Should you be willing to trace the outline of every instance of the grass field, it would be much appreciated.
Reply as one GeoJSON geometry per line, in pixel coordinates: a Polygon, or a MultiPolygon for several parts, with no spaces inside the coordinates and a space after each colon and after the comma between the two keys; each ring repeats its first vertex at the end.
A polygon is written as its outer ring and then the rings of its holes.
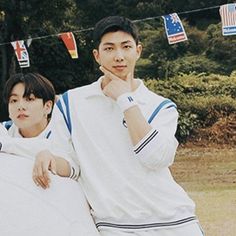
{"type": "Polygon", "coordinates": [[[173,175],[176,180],[189,194],[196,204],[197,214],[206,236],[236,236],[236,148],[203,148],[199,147],[189,148],[184,147],[178,150],[175,162],[171,168],[173,175]]]}

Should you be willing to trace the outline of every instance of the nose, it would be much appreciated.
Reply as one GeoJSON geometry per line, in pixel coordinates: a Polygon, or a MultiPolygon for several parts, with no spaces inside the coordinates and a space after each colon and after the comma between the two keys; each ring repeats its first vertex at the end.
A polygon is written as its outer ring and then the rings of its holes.
{"type": "Polygon", "coordinates": [[[115,56],[114,55],[114,59],[116,62],[120,62],[124,61],[124,54],[123,56],[122,50],[117,50],[115,56]]]}
{"type": "Polygon", "coordinates": [[[18,109],[19,111],[24,110],[25,110],[26,106],[25,102],[23,101],[25,100],[20,100],[18,104],[18,109]]]}

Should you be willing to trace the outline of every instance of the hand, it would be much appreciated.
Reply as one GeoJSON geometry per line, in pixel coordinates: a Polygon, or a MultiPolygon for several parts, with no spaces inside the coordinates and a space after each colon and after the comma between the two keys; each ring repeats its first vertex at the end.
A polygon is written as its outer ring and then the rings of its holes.
{"type": "Polygon", "coordinates": [[[56,167],[56,162],[55,158],[50,152],[45,150],[40,152],[36,155],[32,176],[33,180],[37,186],[40,186],[45,189],[48,188],[49,188],[50,179],[49,175],[49,171],[50,171],[54,174],[57,174],[56,167]]]}
{"type": "Polygon", "coordinates": [[[104,80],[108,82],[105,85],[103,88],[103,92],[106,96],[110,97],[115,100],[121,95],[125,93],[133,91],[132,90],[132,77],[131,73],[128,74],[126,79],[124,80],[115,75],[111,72],[102,66],[101,65],[99,69],[104,73],[104,80]]]}

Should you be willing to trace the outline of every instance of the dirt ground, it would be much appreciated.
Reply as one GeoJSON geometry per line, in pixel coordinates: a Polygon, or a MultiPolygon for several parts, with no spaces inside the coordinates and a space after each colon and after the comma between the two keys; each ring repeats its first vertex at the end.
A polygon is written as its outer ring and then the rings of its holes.
{"type": "Polygon", "coordinates": [[[175,161],[171,168],[172,173],[177,182],[187,191],[191,198],[195,201],[197,214],[206,236],[236,236],[236,148],[224,146],[220,147],[202,147],[191,145],[187,145],[184,147],[179,147],[175,161]]]}

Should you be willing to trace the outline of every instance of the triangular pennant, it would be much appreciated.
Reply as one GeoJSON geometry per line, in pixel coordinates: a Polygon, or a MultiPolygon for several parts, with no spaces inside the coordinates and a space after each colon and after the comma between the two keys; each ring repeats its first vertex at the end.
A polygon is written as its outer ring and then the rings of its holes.
{"type": "Polygon", "coordinates": [[[221,6],[219,11],[220,13],[221,18],[222,22],[222,32],[223,36],[234,35],[236,35],[236,3],[232,3],[230,4],[226,4],[221,6]]]}
{"type": "Polygon", "coordinates": [[[27,47],[29,48],[33,40],[34,39],[30,38],[26,40],[27,47]]]}
{"type": "Polygon", "coordinates": [[[76,42],[74,36],[72,32],[65,32],[67,33],[62,33],[59,35],[63,41],[65,45],[66,46],[68,51],[73,59],[77,59],[78,57],[77,47],[76,42]]]}
{"type": "Polygon", "coordinates": [[[176,12],[168,15],[162,16],[163,20],[164,18],[165,29],[169,44],[172,44],[184,41],[188,39],[181,21],[176,12]]]}
{"type": "Polygon", "coordinates": [[[26,48],[24,44],[24,41],[22,40],[17,41],[11,42],[12,45],[15,51],[15,55],[16,55],[18,61],[21,68],[29,67],[30,65],[29,59],[29,55],[26,48]]]}

